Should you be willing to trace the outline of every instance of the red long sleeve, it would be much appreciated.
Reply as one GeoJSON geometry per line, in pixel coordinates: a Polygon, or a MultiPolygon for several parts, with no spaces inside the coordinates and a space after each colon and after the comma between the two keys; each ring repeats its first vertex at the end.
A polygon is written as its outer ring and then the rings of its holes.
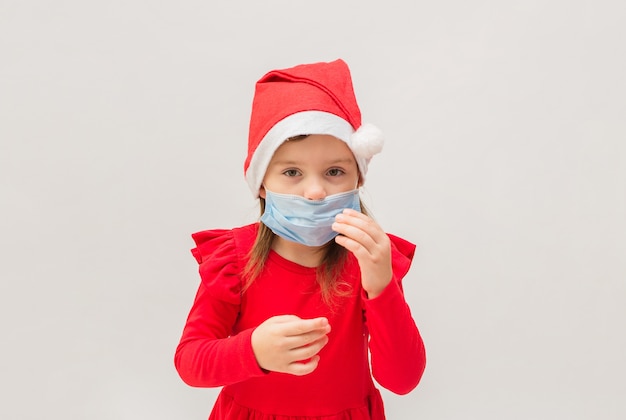
{"type": "Polygon", "coordinates": [[[212,297],[205,285],[201,283],[175,356],[175,365],[179,374],[185,383],[191,386],[202,387],[215,387],[231,384],[264,374],[258,365],[252,350],[251,341],[252,328],[243,331],[231,337],[225,327],[234,324],[238,311],[237,305],[220,301],[212,297]]]}
{"type": "Polygon", "coordinates": [[[235,324],[240,306],[240,265],[237,256],[237,251],[232,231],[205,231],[194,236],[198,246],[192,252],[200,265],[199,272],[202,279],[175,354],[175,365],[180,376],[188,385],[200,387],[215,387],[231,384],[264,374],[257,363],[251,345],[252,328],[233,334],[232,328],[235,324]]]}
{"type": "Polygon", "coordinates": [[[259,278],[242,294],[241,271],[256,234],[257,224],[229,230],[204,231],[194,235],[197,246],[192,251],[199,264],[201,282],[175,354],[175,365],[182,379],[191,386],[212,387],[223,386],[214,407],[211,419],[233,419],[286,420],[291,418],[341,420],[379,420],[384,418],[383,402],[373,380],[394,393],[403,394],[410,392],[420,380],[425,366],[424,346],[403,294],[401,281],[409,270],[415,246],[391,234],[393,279],[380,295],[368,300],[362,289],[358,261],[350,255],[341,275],[351,292],[338,298],[330,307],[322,298],[315,268],[303,267],[271,251],[259,278]],[[251,345],[251,334],[258,325],[274,315],[294,314],[304,319],[325,316],[331,325],[328,344],[320,350],[320,362],[315,372],[302,376],[264,371],[258,366],[251,345]]]}
{"type": "Polygon", "coordinates": [[[367,326],[370,333],[370,347],[372,371],[374,377],[380,385],[397,394],[407,394],[417,386],[424,372],[426,360],[424,344],[406,303],[398,281],[394,278],[380,296],[370,300],[365,300],[367,326]]]}
{"type": "Polygon", "coordinates": [[[419,382],[425,369],[426,359],[424,344],[404,296],[402,288],[402,280],[409,270],[415,251],[415,245],[403,239],[390,234],[392,249],[392,255],[393,277],[390,283],[379,296],[373,299],[368,299],[363,291],[362,298],[364,303],[366,323],[370,334],[369,348],[371,356],[372,374],[380,385],[397,394],[406,394],[415,388],[419,382]]]}

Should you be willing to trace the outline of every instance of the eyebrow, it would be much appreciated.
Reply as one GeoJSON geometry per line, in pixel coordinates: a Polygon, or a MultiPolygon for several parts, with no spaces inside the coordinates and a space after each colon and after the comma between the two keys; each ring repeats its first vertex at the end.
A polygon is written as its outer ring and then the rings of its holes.
{"type": "MultiPolygon", "coordinates": [[[[348,164],[353,162],[353,158],[338,158],[340,159],[335,159],[327,162],[325,163],[329,165],[342,164],[348,164]]],[[[278,165],[297,165],[302,163],[301,161],[287,160],[277,160],[279,161],[275,161],[271,164],[278,165]]]]}

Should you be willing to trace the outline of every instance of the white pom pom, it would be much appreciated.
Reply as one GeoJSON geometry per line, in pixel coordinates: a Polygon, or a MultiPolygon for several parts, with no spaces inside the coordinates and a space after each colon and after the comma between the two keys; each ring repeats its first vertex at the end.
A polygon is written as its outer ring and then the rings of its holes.
{"type": "Polygon", "coordinates": [[[355,156],[369,160],[376,154],[381,152],[384,144],[384,139],[382,131],[372,124],[363,124],[352,134],[350,147],[355,156]]]}

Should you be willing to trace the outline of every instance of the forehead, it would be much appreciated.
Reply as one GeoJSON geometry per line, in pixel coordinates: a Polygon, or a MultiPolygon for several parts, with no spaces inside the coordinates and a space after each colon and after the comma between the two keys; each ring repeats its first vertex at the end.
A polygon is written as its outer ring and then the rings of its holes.
{"type": "Polygon", "coordinates": [[[328,161],[341,160],[355,162],[354,156],[348,146],[345,142],[329,135],[309,135],[308,137],[289,140],[285,141],[275,152],[270,163],[274,163],[285,160],[310,161],[328,161]]]}

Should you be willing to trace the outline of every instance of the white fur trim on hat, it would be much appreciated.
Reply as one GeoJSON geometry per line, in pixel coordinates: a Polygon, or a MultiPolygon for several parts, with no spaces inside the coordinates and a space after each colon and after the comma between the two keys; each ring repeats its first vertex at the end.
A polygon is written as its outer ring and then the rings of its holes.
{"type": "Polygon", "coordinates": [[[270,161],[274,153],[285,140],[298,135],[323,134],[331,135],[345,142],[350,148],[354,154],[361,174],[361,181],[364,181],[369,161],[373,155],[381,151],[383,142],[382,133],[375,127],[369,124],[363,126],[355,132],[352,126],[344,119],[334,114],[321,111],[303,111],[291,115],[281,120],[272,127],[263,138],[252,156],[248,169],[245,175],[250,189],[254,196],[257,197],[270,161]]]}

